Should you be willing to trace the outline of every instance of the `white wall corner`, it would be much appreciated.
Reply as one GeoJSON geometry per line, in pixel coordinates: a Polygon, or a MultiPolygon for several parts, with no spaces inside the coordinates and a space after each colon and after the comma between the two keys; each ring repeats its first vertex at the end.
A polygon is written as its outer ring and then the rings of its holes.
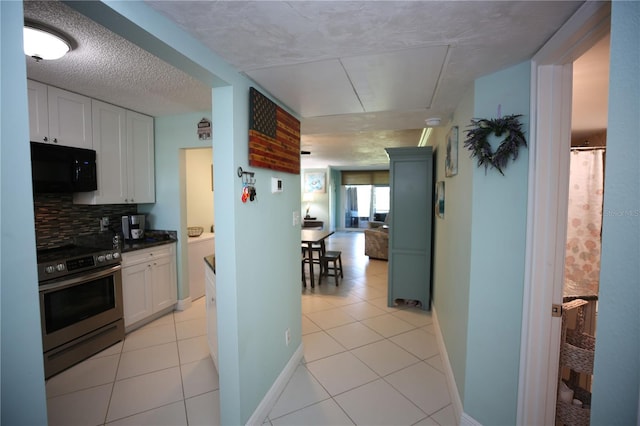
{"type": "Polygon", "coordinates": [[[439,324],[435,306],[432,305],[432,314],[438,347],[441,357],[445,375],[449,390],[450,390],[453,409],[455,418],[461,426],[482,426],[481,424],[463,411],[463,406],[455,380],[444,341],[439,324]]]}
{"type": "Polygon", "coordinates": [[[259,426],[263,425],[265,420],[277,401],[283,391],[295,372],[303,357],[303,344],[301,343],[288,362],[256,409],[248,420],[246,425],[253,426],[259,426]]]}

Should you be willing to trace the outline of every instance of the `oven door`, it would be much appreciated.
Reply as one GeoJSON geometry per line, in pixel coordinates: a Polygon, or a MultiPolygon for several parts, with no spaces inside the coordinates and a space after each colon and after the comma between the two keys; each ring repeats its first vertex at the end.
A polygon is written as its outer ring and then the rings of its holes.
{"type": "Polygon", "coordinates": [[[39,289],[40,297],[41,320],[43,339],[43,351],[48,351],[123,318],[123,308],[121,266],[117,265],[100,270],[81,274],[41,285],[39,289]]]}

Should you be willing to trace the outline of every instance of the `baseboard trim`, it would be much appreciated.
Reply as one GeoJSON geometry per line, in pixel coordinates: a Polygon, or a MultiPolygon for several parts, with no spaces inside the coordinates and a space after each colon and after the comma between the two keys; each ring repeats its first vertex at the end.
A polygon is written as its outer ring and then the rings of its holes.
{"type": "Polygon", "coordinates": [[[254,426],[262,426],[265,420],[293,375],[303,356],[303,344],[301,343],[288,362],[254,412],[245,425],[254,426]]]}
{"type": "Polygon", "coordinates": [[[178,300],[176,305],[175,310],[179,311],[183,311],[187,309],[192,306],[192,301],[191,297],[187,297],[187,298],[179,300],[178,300]]]}
{"type": "Polygon", "coordinates": [[[453,394],[451,396],[454,413],[455,418],[461,426],[482,426],[482,425],[466,413],[464,413],[463,406],[454,376],[440,327],[435,306],[432,303],[432,316],[434,323],[434,329],[438,346],[440,352],[446,380],[449,388],[453,394]]]}
{"type": "Polygon", "coordinates": [[[460,421],[460,426],[482,426],[481,423],[480,423],[467,414],[463,412],[460,421]]]}

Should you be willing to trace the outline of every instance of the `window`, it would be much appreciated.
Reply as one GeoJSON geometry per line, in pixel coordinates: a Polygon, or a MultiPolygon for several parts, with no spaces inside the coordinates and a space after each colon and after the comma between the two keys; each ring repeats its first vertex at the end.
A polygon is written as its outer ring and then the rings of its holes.
{"type": "Polygon", "coordinates": [[[390,205],[390,190],[389,186],[385,185],[376,186],[372,185],[345,185],[345,197],[344,201],[345,211],[345,228],[367,228],[369,220],[384,221],[389,211],[390,205]]]}

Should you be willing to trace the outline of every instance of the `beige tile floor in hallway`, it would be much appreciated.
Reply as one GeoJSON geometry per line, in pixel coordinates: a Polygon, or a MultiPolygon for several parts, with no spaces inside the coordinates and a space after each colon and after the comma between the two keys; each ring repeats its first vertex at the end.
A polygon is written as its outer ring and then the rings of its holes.
{"type": "MultiPolygon", "coordinates": [[[[455,420],[430,313],[413,308],[390,308],[386,306],[387,282],[387,261],[369,260],[364,254],[364,235],[359,232],[340,232],[328,238],[328,248],[342,251],[345,276],[336,287],[332,277],[323,279],[322,285],[302,290],[302,323],[304,358],[266,420],[264,425],[454,425],[455,420]]],[[[127,335],[124,341],[48,380],[46,384],[49,425],[214,425],[219,423],[218,376],[207,352],[204,301],[201,297],[187,311],[171,313],[127,335]]]]}

